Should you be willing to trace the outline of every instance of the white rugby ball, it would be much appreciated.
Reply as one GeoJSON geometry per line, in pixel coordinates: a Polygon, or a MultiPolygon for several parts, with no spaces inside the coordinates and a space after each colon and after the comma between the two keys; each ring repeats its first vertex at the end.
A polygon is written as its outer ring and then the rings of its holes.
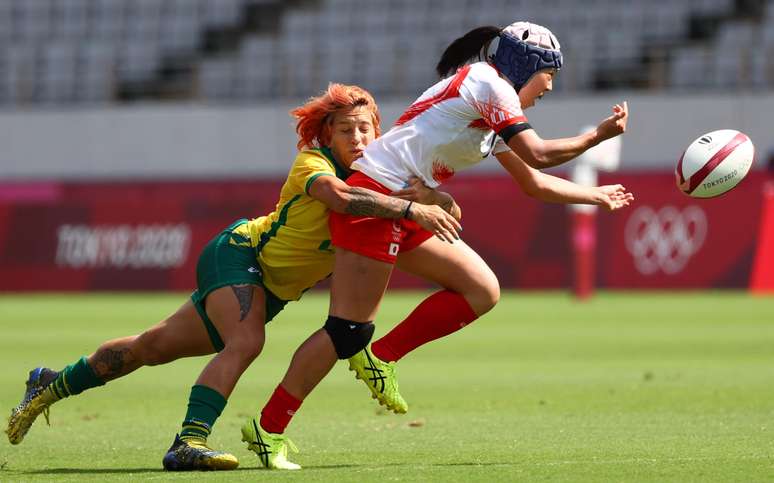
{"type": "Polygon", "coordinates": [[[737,185],[748,173],[754,158],[754,147],[749,137],[739,131],[730,129],[724,129],[710,132],[701,136],[690,144],[678,162],[676,170],[676,180],[678,188],[689,196],[700,198],[709,198],[718,196],[728,191],[737,185]]]}

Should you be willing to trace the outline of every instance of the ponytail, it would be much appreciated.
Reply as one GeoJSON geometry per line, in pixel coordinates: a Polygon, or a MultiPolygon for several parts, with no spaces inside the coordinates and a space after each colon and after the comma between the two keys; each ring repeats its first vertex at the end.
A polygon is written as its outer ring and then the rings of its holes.
{"type": "Polygon", "coordinates": [[[440,77],[447,77],[480,53],[483,47],[499,35],[502,29],[494,26],[483,26],[474,29],[452,42],[446,49],[436,67],[436,70],[440,77]]]}

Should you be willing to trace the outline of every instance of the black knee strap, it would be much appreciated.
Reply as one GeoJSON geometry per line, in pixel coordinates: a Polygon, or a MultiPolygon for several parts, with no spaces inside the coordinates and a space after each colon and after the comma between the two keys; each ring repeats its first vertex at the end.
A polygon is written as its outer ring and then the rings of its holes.
{"type": "Polygon", "coordinates": [[[332,341],[339,359],[348,359],[366,347],[372,338],[375,328],[372,322],[357,322],[348,320],[333,316],[329,316],[323,328],[326,330],[332,341]]]}

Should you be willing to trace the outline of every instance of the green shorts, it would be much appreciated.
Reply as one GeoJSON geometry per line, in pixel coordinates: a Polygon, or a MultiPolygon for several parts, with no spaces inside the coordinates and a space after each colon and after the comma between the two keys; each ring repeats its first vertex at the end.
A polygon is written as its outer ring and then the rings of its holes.
{"type": "Polygon", "coordinates": [[[191,296],[192,301],[203,321],[214,348],[218,352],[224,348],[224,344],[215,326],[207,315],[205,308],[206,297],[213,291],[224,286],[249,284],[262,287],[265,294],[266,323],[270,322],[283,308],[288,302],[280,299],[263,285],[261,268],[257,261],[254,248],[245,246],[239,246],[229,243],[232,237],[232,230],[248,221],[241,219],[233,223],[214,238],[205,246],[199,257],[196,270],[197,278],[197,289],[191,296]]]}

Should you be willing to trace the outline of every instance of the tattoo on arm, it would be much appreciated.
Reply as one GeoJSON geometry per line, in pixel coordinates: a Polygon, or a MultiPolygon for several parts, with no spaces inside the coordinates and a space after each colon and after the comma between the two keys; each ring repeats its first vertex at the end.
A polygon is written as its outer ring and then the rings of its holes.
{"type": "Polygon", "coordinates": [[[457,219],[461,219],[461,209],[456,203],[454,199],[450,194],[443,192],[438,193],[439,196],[437,204],[445,211],[450,214],[457,219]]]}
{"type": "Polygon", "coordinates": [[[129,348],[125,348],[117,350],[107,348],[102,350],[98,350],[94,355],[94,359],[90,364],[94,372],[103,382],[122,376],[135,369],[134,364],[136,359],[129,348]]]}
{"type": "Polygon", "coordinates": [[[449,213],[451,213],[454,206],[454,201],[452,197],[448,195],[439,205],[443,210],[449,213]]]}
{"type": "Polygon", "coordinates": [[[365,189],[357,187],[353,187],[349,189],[350,199],[345,209],[346,213],[361,216],[371,216],[392,219],[397,219],[401,218],[408,203],[407,201],[382,195],[378,193],[365,189]]]}
{"type": "Polygon", "coordinates": [[[253,289],[252,285],[232,285],[231,287],[236,297],[240,307],[240,317],[239,322],[243,321],[250,310],[253,296],[253,289]]]}

